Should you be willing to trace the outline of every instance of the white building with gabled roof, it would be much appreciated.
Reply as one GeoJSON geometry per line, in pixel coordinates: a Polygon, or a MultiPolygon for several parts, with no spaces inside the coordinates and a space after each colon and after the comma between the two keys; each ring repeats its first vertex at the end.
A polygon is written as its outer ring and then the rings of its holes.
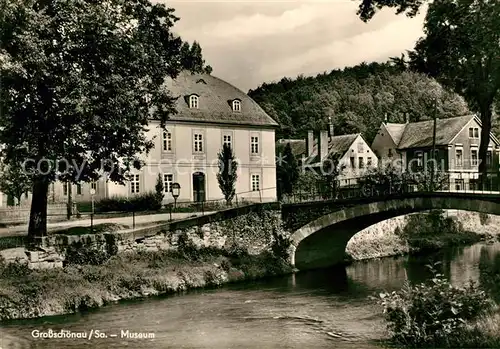
{"type": "MultiPolygon", "coordinates": [[[[117,196],[128,197],[154,191],[158,175],[163,179],[165,190],[165,203],[174,201],[170,191],[172,183],[179,183],[181,188],[178,202],[193,202],[224,199],[217,180],[218,164],[218,155],[224,144],[230,145],[239,164],[236,191],[239,199],[255,201],[275,201],[277,197],[276,191],[275,130],[278,125],[262,108],[245,93],[232,85],[214,76],[207,74],[194,74],[184,71],[175,79],[167,78],[165,86],[175,98],[177,114],[171,115],[165,130],[161,129],[158,121],[150,121],[147,137],[154,141],[154,147],[149,154],[141,156],[146,165],[139,170],[133,170],[131,180],[123,185],[110,182],[103,178],[94,183],[82,183],[71,187],[72,201],[91,201],[91,189],[95,191],[95,200],[117,196]]],[[[67,202],[69,188],[66,183],[55,182],[49,189],[49,202],[67,202]]]]}

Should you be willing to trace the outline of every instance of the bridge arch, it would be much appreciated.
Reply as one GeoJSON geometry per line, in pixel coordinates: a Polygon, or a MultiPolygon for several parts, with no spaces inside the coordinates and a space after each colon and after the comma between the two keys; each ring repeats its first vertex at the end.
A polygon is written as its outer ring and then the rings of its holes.
{"type": "Polygon", "coordinates": [[[484,198],[476,198],[453,196],[449,197],[437,195],[434,197],[420,197],[398,198],[357,205],[328,213],[312,221],[293,232],[291,236],[292,243],[290,260],[295,267],[300,270],[331,266],[342,262],[344,258],[347,244],[356,233],[372,225],[388,219],[407,214],[437,209],[449,209],[480,212],[484,213],[500,215],[500,195],[490,195],[484,198]]]}

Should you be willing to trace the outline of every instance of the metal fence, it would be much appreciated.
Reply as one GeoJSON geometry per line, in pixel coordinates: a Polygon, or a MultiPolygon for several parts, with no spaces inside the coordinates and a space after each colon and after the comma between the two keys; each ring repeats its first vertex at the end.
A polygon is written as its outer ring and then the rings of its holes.
{"type": "MultiPolygon", "coordinates": [[[[25,205],[21,206],[11,206],[0,208],[0,223],[5,225],[10,224],[27,224],[29,220],[30,212],[30,207],[25,205]]],[[[47,208],[47,216],[48,220],[53,221],[63,220],[67,218],[67,205],[63,203],[61,204],[49,204],[47,208]]]]}
{"type": "Polygon", "coordinates": [[[133,230],[140,226],[150,225],[158,222],[171,221],[203,215],[218,211],[245,206],[258,202],[264,202],[268,201],[262,193],[271,190],[276,190],[275,186],[258,190],[235,193],[234,197],[229,204],[225,199],[209,200],[203,200],[199,202],[169,202],[160,209],[155,211],[134,210],[96,213],[88,212],[77,212],[76,215],[80,218],[90,218],[90,229],[100,220],[111,218],[122,218],[121,223],[129,225],[133,230]],[[155,220],[144,218],[151,215],[162,215],[155,220]],[[139,216],[142,220],[147,222],[139,222],[139,216]],[[255,193],[249,198],[249,193],[255,193]]]}
{"type": "Polygon", "coordinates": [[[473,174],[468,175],[463,175],[458,178],[452,178],[448,177],[432,183],[423,183],[412,180],[409,181],[399,180],[392,182],[389,181],[381,183],[363,183],[363,178],[356,178],[356,185],[353,181],[349,181],[350,185],[343,185],[344,180],[337,181],[333,188],[325,190],[318,189],[306,192],[298,191],[286,196],[280,200],[284,203],[296,203],[312,201],[331,200],[345,200],[352,199],[373,198],[377,197],[386,198],[393,196],[399,196],[406,193],[425,192],[429,193],[434,192],[449,192],[469,194],[496,194],[500,195],[500,181],[495,177],[489,177],[484,180],[479,179],[473,174]]]}

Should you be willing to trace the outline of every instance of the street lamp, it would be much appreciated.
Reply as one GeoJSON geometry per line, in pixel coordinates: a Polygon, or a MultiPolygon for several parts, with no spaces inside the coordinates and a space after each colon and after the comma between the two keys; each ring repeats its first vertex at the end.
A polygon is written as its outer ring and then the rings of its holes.
{"type": "Polygon", "coordinates": [[[172,183],[171,188],[171,192],[174,199],[174,210],[176,207],[177,198],[179,197],[180,193],[180,189],[181,187],[179,183],[172,183]]]}
{"type": "Polygon", "coordinates": [[[94,207],[94,196],[96,192],[96,190],[92,188],[90,189],[91,199],[91,234],[93,231],[93,225],[94,207]]]}

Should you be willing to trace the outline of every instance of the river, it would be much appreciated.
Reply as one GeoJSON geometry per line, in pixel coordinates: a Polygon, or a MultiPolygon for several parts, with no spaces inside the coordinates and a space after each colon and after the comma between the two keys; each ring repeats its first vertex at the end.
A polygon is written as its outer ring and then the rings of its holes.
{"type": "Polygon", "coordinates": [[[384,336],[384,324],[379,307],[367,298],[380,291],[399,289],[405,281],[421,282],[430,276],[425,265],[433,261],[441,261],[440,269],[455,285],[463,285],[471,279],[476,281],[480,280],[479,261],[491,266],[500,261],[500,244],[479,245],[442,251],[432,256],[387,258],[358,262],[349,266],[299,273],[295,275],[257,282],[237,284],[214,290],[193,291],[183,295],[154,298],[140,301],[126,302],[80,314],[25,321],[15,321],[3,325],[0,331],[0,349],[49,348],[69,348],[73,349],[94,348],[104,349],[113,348],[153,349],[180,348],[269,348],[318,348],[363,349],[380,348],[376,341],[384,336]],[[54,331],[67,330],[79,333],[94,331],[92,339],[47,339],[33,338],[33,330],[47,333],[50,329],[54,331]],[[122,331],[152,333],[155,339],[135,339],[121,338],[122,331]],[[108,338],[95,338],[105,334],[108,338]]]}

